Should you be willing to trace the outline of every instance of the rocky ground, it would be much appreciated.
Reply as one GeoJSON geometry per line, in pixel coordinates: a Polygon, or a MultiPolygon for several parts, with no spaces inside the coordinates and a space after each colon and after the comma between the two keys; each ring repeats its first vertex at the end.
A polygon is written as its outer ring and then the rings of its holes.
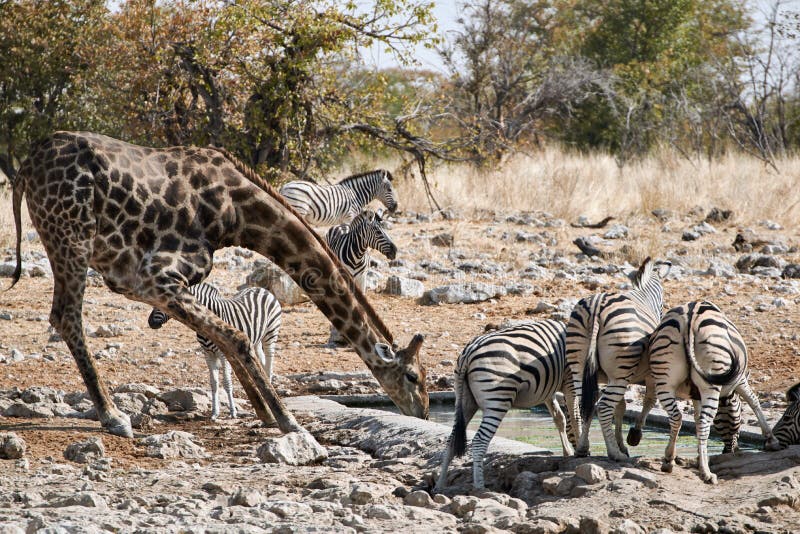
{"type": "MultiPolygon", "coordinates": [[[[146,328],[147,308],[110,293],[92,276],[84,313],[90,345],[118,403],[137,416],[137,436],[164,436],[151,443],[120,439],[100,432],[68,350],[47,325],[52,286],[49,268],[36,235],[30,232],[24,244],[25,276],[0,302],[0,432],[13,432],[27,444],[22,458],[0,461],[0,522],[30,530],[53,525],[76,526],[75,530],[241,529],[291,531],[463,530],[480,532],[504,529],[518,532],[695,530],[704,531],[791,531],[800,528],[796,509],[800,500],[796,451],[721,460],[714,468],[722,477],[718,487],[703,486],[690,468],[662,476],[656,459],[642,458],[625,467],[602,460],[496,455],[486,475],[491,494],[469,496],[466,468],[454,470],[454,489],[434,501],[413,490],[427,489],[441,443],[423,443],[406,435],[389,456],[340,427],[342,421],[318,422],[315,413],[300,417],[330,453],[319,465],[296,468],[264,463],[258,447],[278,433],[258,426],[251,418],[208,422],[207,372],[192,333],[173,321],[157,333],[146,328]],[[84,457],[66,452],[69,445],[99,436],[104,449],[84,457]]],[[[708,207],[681,214],[656,211],[651,215],[634,215],[600,229],[573,227],[587,221],[564,221],[543,213],[479,214],[467,218],[451,212],[448,219],[405,213],[391,220],[389,232],[401,250],[396,261],[377,261],[369,298],[402,344],[418,331],[426,334],[423,356],[432,389],[448,389],[457,352],[471,337],[505,321],[554,317],[563,319],[580,296],[630,287],[625,273],[647,255],[671,260],[674,266],[664,286],[668,305],[704,298],[716,302],[741,329],[750,350],[751,381],[773,422],[783,409],[782,392],[797,380],[800,274],[797,232],[766,220],[743,224],[730,215],[708,207]]],[[[286,305],[276,364],[278,390],[286,396],[310,393],[371,393],[378,389],[370,374],[316,376],[321,371],[361,372],[365,367],[352,350],[327,348],[328,325],[311,304],[286,305]]],[[[219,251],[211,280],[230,293],[245,282],[262,261],[245,250],[219,251]]],[[[0,262],[0,275],[8,276],[13,267],[0,262]]],[[[15,456],[13,439],[5,448],[15,456]]]]}

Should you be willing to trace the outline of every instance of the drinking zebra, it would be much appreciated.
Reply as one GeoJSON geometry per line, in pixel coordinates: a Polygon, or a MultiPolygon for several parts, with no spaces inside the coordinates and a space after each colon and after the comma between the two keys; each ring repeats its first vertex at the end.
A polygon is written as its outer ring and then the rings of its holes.
{"type": "MultiPolygon", "coordinates": [[[[566,332],[566,355],[575,397],[571,408],[579,438],[576,450],[576,455],[583,456],[589,453],[589,427],[596,406],[608,455],[611,459],[622,460],[629,456],[622,438],[621,429],[626,406],[624,395],[628,384],[650,380],[646,361],[643,357],[649,336],[655,329],[661,317],[663,302],[661,280],[668,272],[671,264],[667,262],[655,262],[647,257],[633,277],[633,289],[625,293],[611,294],[602,293],[580,300],[571,313],[566,332]],[[598,399],[598,381],[605,381],[606,385],[598,399]]],[[[655,401],[653,386],[649,383],[643,409],[629,437],[629,444],[636,445],[640,437],[643,421],[655,401]]]]}
{"type": "MultiPolygon", "coordinates": [[[[331,249],[353,276],[357,286],[363,293],[366,289],[366,281],[369,262],[368,249],[375,249],[389,259],[395,259],[397,252],[397,247],[386,233],[382,223],[382,213],[365,210],[355,217],[351,223],[339,225],[330,228],[326,235],[326,239],[331,249]]],[[[335,328],[331,327],[331,335],[328,343],[335,343],[342,339],[335,328]]]]}
{"type": "MultiPolygon", "coordinates": [[[[268,291],[262,288],[246,288],[230,298],[223,298],[216,287],[206,282],[187,288],[201,304],[207,307],[224,321],[245,333],[253,344],[261,363],[265,367],[268,377],[272,377],[275,346],[281,324],[281,307],[276,298],[268,291]],[[266,345],[266,355],[262,344],[266,345]]],[[[212,399],[212,419],[219,417],[220,405],[218,391],[220,366],[223,371],[223,383],[227,396],[231,417],[235,418],[237,414],[234,398],[230,364],[220,350],[206,338],[198,334],[197,339],[203,350],[208,367],[212,399]]],[[[148,319],[149,328],[158,329],[169,320],[169,316],[154,307],[148,319]]]]}
{"type": "Polygon", "coordinates": [[[546,405],[559,432],[564,455],[572,455],[573,451],[568,436],[568,421],[555,399],[556,393],[563,389],[568,403],[572,402],[568,378],[565,372],[565,324],[551,319],[511,327],[476,337],[464,348],[456,363],[455,378],[456,412],[454,425],[445,450],[436,489],[441,490],[446,486],[448,468],[453,456],[462,456],[467,449],[466,426],[480,407],[483,417],[472,443],[473,465],[473,484],[475,488],[484,488],[484,456],[491,440],[508,410],[512,408],[528,408],[542,404],[546,405]]]}
{"type": "Polygon", "coordinates": [[[790,445],[800,444],[800,383],[797,383],[788,390],[786,394],[786,400],[788,404],[786,410],[780,419],[773,428],[773,434],[783,448],[790,445]]]}
{"type": "Polygon", "coordinates": [[[325,226],[349,222],[360,213],[365,206],[377,197],[392,214],[398,206],[395,192],[392,186],[392,175],[383,169],[350,176],[333,185],[320,185],[306,181],[291,181],[282,186],[279,192],[296,211],[306,218],[310,225],[325,226]]]}
{"type": "Polygon", "coordinates": [[[720,397],[728,397],[735,393],[750,405],[757,418],[769,450],[778,450],[780,446],[767,423],[756,396],[747,382],[747,350],[739,331],[713,303],[703,301],[690,303],[669,310],[664,316],[654,333],[649,348],[650,367],[658,399],[670,418],[670,436],[661,470],[671,473],[676,453],[676,443],[682,422],[681,411],[676,402],[677,397],[692,398],[694,403],[700,475],[705,482],[715,484],[717,479],[708,466],[707,442],[712,423],[717,413],[720,397]]]}

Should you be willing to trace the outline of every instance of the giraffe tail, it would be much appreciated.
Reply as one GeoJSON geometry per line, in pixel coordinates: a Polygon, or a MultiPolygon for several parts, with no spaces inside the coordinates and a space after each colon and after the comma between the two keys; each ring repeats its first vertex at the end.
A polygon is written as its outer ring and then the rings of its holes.
{"type": "Polygon", "coordinates": [[[3,291],[7,291],[14,287],[21,277],[22,269],[21,249],[22,233],[21,206],[22,201],[25,191],[25,181],[18,175],[11,177],[13,193],[12,199],[13,209],[13,214],[16,232],[16,266],[11,278],[12,278],[10,286],[3,291]]]}

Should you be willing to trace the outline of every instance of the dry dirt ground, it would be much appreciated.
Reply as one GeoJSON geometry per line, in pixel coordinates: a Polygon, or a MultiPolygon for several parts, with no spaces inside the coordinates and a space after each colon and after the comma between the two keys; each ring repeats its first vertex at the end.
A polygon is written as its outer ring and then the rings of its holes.
{"type": "MultiPolygon", "coordinates": [[[[544,226],[507,220],[508,214],[482,214],[451,219],[418,220],[413,214],[400,214],[388,230],[398,245],[400,257],[412,271],[424,271],[418,263],[428,259],[452,270],[466,261],[500,265],[499,271],[486,275],[469,271],[457,281],[451,275],[427,272],[426,289],[458,281],[480,281],[498,284],[517,280],[531,285],[529,293],[473,304],[422,305],[415,300],[370,291],[368,297],[401,344],[419,331],[426,336],[421,359],[432,374],[449,374],[460,349],[488,325],[496,325],[507,319],[534,319],[545,315],[531,312],[542,301],[558,305],[559,299],[578,298],[600,291],[615,291],[627,281],[622,273],[590,277],[570,275],[571,269],[589,264],[596,266],[636,264],[647,255],[670,259],[683,274],[664,281],[665,299],[669,307],[691,300],[708,299],[719,305],[739,327],[749,347],[751,383],[760,394],[781,392],[798,380],[800,363],[800,293],[791,280],[738,274],[732,277],[698,275],[715,259],[732,264],[743,254],[732,247],[736,235],[746,227],[759,236],[790,247],[800,245],[797,228],[770,230],[756,223],[715,222],[716,231],[695,241],[682,241],[682,231],[702,221],[708,208],[690,213],[667,215],[665,220],[639,214],[620,221],[631,230],[628,238],[609,240],[601,246],[611,254],[608,259],[582,260],[573,241],[578,236],[601,235],[606,231],[571,227],[569,223],[544,226]],[[533,260],[542,259],[548,273],[544,279],[520,279],[520,272],[533,260]],[[450,233],[455,238],[451,247],[433,246],[429,238],[441,233],[450,233]],[[516,240],[517,233],[546,233],[544,244],[516,240]]],[[[87,288],[84,312],[85,326],[91,332],[102,326],[122,327],[118,336],[88,338],[90,348],[99,355],[100,374],[110,386],[134,382],[146,382],[159,388],[197,386],[207,388],[207,369],[191,331],[174,321],[157,332],[147,328],[148,307],[117,296],[99,284],[87,288]]],[[[0,363],[0,390],[40,385],[71,391],[84,390],[76,367],[63,341],[52,341],[48,321],[52,290],[52,277],[24,277],[14,289],[0,294],[0,356],[9,356],[13,348],[22,352],[23,360],[0,363]]],[[[325,370],[362,370],[366,368],[352,349],[327,349],[328,323],[311,303],[284,307],[284,318],[277,349],[275,372],[280,375],[325,370]]],[[[18,419],[0,418],[0,430],[16,432],[28,442],[31,464],[49,456],[59,457],[66,445],[100,430],[97,422],[81,421],[50,425],[18,419]]],[[[243,283],[256,257],[242,259],[230,250],[217,253],[220,263],[209,279],[230,292],[243,283]]],[[[116,467],[135,466],[157,468],[160,461],[143,457],[130,441],[102,434],[116,467]]],[[[255,439],[240,423],[224,436],[205,429],[201,421],[179,425],[200,435],[211,452],[215,442],[246,444],[255,439]]],[[[800,262],[800,252],[779,254],[786,263],[800,262]]],[[[38,240],[23,243],[25,253],[42,250],[38,240]]],[[[376,269],[386,276],[392,271],[385,262],[376,269]]],[[[536,213],[537,220],[549,219],[536,213]]]]}

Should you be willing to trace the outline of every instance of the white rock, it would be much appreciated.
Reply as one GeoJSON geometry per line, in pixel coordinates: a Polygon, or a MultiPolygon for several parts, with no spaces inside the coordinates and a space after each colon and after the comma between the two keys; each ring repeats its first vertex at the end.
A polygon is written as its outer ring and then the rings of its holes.
{"type": "Polygon", "coordinates": [[[165,459],[178,458],[206,458],[208,455],[204,448],[191,441],[195,437],[190,433],[179,431],[170,431],[165,434],[153,435],[141,439],[140,443],[146,447],[145,456],[165,459]]]}
{"type": "Polygon", "coordinates": [[[402,277],[396,275],[392,275],[387,278],[386,286],[383,293],[411,298],[419,298],[423,296],[425,290],[422,282],[418,280],[402,277]]]}
{"type": "Polygon", "coordinates": [[[649,488],[655,488],[660,487],[656,476],[640,469],[630,468],[623,469],[623,479],[628,479],[640,482],[649,488]]]}
{"type": "Polygon", "coordinates": [[[19,459],[23,457],[26,451],[26,444],[24,440],[14,433],[0,433],[0,458],[5,459],[19,459]]]}
{"type": "Polygon", "coordinates": [[[96,436],[93,436],[83,441],[70,444],[64,452],[64,457],[68,460],[84,464],[92,462],[105,456],[105,448],[101,438],[96,436]]]}
{"type": "Polygon", "coordinates": [[[321,462],[328,457],[327,451],[306,431],[288,433],[279,437],[269,439],[259,447],[257,454],[260,460],[265,463],[279,463],[291,465],[304,465],[321,462]]]}
{"type": "Polygon", "coordinates": [[[424,508],[431,508],[435,507],[435,503],[428,492],[422,490],[418,490],[408,494],[404,499],[405,504],[410,506],[414,506],[424,508]]]}
{"type": "Polygon", "coordinates": [[[575,471],[576,476],[580,478],[588,484],[595,484],[606,480],[607,478],[606,470],[597,464],[591,463],[586,463],[578,466],[575,471]]]}
{"type": "Polygon", "coordinates": [[[229,505],[233,506],[254,507],[259,505],[267,500],[261,492],[255,489],[243,488],[239,488],[229,499],[229,505]]]}

